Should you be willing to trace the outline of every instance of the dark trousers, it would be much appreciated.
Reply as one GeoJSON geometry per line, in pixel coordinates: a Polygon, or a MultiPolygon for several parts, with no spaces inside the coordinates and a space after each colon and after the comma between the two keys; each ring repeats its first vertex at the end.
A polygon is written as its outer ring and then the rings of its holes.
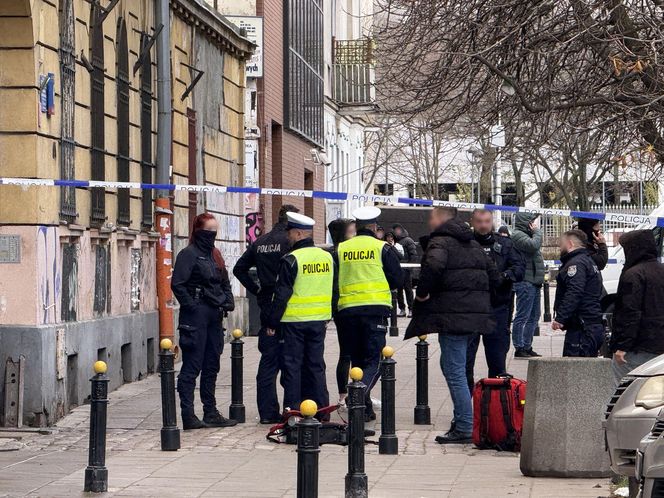
{"type": "Polygon", "coordinates": [[[282,381],[284,388],[284,407],[298,410],[301,402],[306,399],[310,399],[316,402],[319,408],[329,406],[329,394],[327,390],[324,355],[325,330],[326,326],[325,322],[317,321],[315,322],[281,322],[281,331],[283,338],[283,360],[282,381]]]}
{"type": "Polygon", "coordinates": [[[407,305],[408,309],[412,309],[414,296],[413,294],[412,281],[412,277],[410,271],[406,270],[404,272],[404,282],[403,286],[399,287],[397,291],[397,296],[398,306],[400,310],[405,310],[407,305]],[[405,296],[405,303],[404,300],[404,294],[405,296]]]}
{"type": "MultiPolygon", "coordinates": [[[[493,318],[496,322],[496,326],[492,333],[481,336],[484,347],[485,356],[488,367],[488,377],[495,377],[506,373],[506,358],[510,345],[510,333],[509,329],[510,305],[506,305],[494,307],[493,312],[493,318]]],[[[476,334],[471,339],[467,350],[466,373],[468,383],[471,393],[474,386],[474,367],[480,339],[480,334],[476,334]]]]}
{"type": "Polygon", "coordinates": [[[604,328],[602,324],[591,324],[584,327],[579,327],[571,328],[566,330],[563,351],[563,356],[568,357],[597,357],[600,348],[604,341],[604,328]]]}
{"type": "Polygon", "coordinates": [[[277,377],[282,368],[282,341],[279,331],[273,336],[268,336],[266,332],[264,313],[268,312],[273,293],[267,292],[257,297],[258,304],[261,310],[261,327],[258,338],[258,349],[261,354],[256,376],[257,390],[256,394],[258,410],[260,419],[267,420],[279,419],[281,415],[276,386],[277,377]]]}
{"type": "Polygon", "coordinates": [[[219,310],[202,302],[193,309],[186,308],[180,310],[179,325],[180,336],[179,345],[182,352],[182,366],[177,381],[177,385],[183,417],[194,416],[194,392],[197,378],[200,374],[200,395],[205,414],[211,414],[216,412],[215,390],[217,377],[220,367],[220,356],[223,350],[223,342],[222,315],[219,310]]]}
{"type": "Polygon", "coordinates": [[[348,328],[344,322],[335,318],[334,322],[336,327],[339,347],[339,357],[336,369],[336,379],[339,394],[347,394],[347,387],[349,379],[349,372],[351,365],[350,349],[351,345],[353,330],[348,328]]]}
{"type": "Polygon", "coordinates": [[[370,394],[372,389],[380,377],[379,366],[382,350],[386,343],[387,318],[376,315],[370,316],[354,316],[338,318],[343,328],[354,331],[349,336],[351,362],[353,367],[360,367],[363,371],[363,377],[362,382],[367,386],[365,394],[366,413],[373,413],[370,394]]]}

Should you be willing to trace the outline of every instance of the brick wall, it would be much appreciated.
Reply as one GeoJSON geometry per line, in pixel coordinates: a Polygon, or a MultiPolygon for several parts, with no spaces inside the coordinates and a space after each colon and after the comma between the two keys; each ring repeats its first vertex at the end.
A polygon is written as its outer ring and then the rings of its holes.
{"type": "MultiPolygon", "coordinates": [[[[311,161],[310,149],[316,146],[285,129],[283,119],[284,95],[283,72],[284,65],[283,0],[258,0],[256,4],[257,15],[264,17],[264,76],[258,83],[258,121],[261,127],[261,138],[259,142],[260,187],[305,189],[305,169],[310,170],[313,175],[313,188],[321,191],[324,187],[324,172],[322,166],[315,166],[311,161]]],[[[304,211],[304,199],[293,197],[263,196],[261,200],[262,209],[265,214],[266,231],[275,222],[280,206],[287,203],[295,205],[304,211]]],[[[313,216],[316,220],[315,241],[322,244],[325,240],[325,215],[324,202],[316,199],[313,203],[313,216]]]]}

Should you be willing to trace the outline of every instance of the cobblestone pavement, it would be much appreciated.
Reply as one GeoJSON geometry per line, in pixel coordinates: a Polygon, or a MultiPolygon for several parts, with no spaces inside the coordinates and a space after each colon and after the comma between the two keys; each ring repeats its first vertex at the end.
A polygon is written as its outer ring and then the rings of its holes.
{"type": "MultiPolygon", "coordinates": [[[[294,446],[273,444],[265,439],[267,428],[258,424],[253,379],[258,359],[256,338],[247,338],[245,346],[245,400],[248,422],[229,429],[206,429],[182,433],[182,449],[176,452],[160,452],[159,430],[161,426],[159,377],[155,375],[142,381],[129,384],[110,394],[107,446],[107,465],[109,473],[109,495],[122,496],[295,497],[296,473],[296,455],[294,446]]],[[[439,349],[433,335],[430,350],[430,402],[433,426],[414,426],[412,422],[415,393],[415,341],[402,342],[401,338],[389,338],[387,343],[394,347],[397,364],[397,424],[400,450],[398,456],[378,455],[377,446],[369,444],[366,449],[366,465],[371,497],[473,497],[606,497],[610,495],[608,481],[604,479],[549,479],[527,478],[520,474],[518,454],[475,450],[471,445],[442,447],[434,442],[434,436],[448,428],[451,417],[451,401],[438,366],[439,349]]],[[[87,463],[89,409],[88,405],[77,408],[50,430],[42,434],[30,432],[0,432],[0,496],[33,496],[66,497],[83,495],[83,471],[87,463]]],[[[343,497],[347,458],[346,448],[325,444],[320,453],[320,497],[343,497]]],[[[230,348],[225,348],[217,391],[218,405],[226,413],[230,398],[230,348]]],[[[326,344],[328,382],[331,398],[335,399],[334,374],[338,349],[334,329],[329,329],[326,344]]],[[[563,337],[545,332],[535,342],[535,348],[546,356],[560,355],[563,337]]],[[[509,372],[522,378],[526,376],[527,361],[510,359],[509,372]]],[[[476,376],[486,375],[486,365],[481,351],[477,363],[476,376]]]]}

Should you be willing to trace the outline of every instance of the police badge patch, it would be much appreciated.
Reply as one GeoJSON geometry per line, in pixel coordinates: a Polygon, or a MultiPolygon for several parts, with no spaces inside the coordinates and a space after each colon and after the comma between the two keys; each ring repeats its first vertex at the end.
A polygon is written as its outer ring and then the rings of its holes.
{"type": "Polygon", "coordinates": [[[577,273],[577,269],[576,265],[572,265],[568,268],[567,273],[568,277],[572,277],[577,273]]]}

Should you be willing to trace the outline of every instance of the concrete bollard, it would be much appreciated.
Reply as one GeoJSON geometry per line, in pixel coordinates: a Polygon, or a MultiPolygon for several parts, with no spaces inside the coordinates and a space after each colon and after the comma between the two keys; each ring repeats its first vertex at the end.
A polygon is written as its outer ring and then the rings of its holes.
{"type": "Polygon", "coordinates": [[[95,375],[91,380],[89,452],[88,465],[85,470],[84,481],[84,492],[102,493],[108,491],[108,471],[105,465],[106,437],[108,394],[108,386],[109,380],[106,374],[108,365],[102,361],[96,361],[93,367],[95,375]]]}
{"type": "Polygon", "coordinates": [[[297,451],[298,455],[297,470],[297,498],[318,498],[319,462],[318,464],[320,450],[319,445],[319,430],[321,423],[313,417],[316,415],[318,408],[315,402],[311,400],[304,400],[300,406],[300,412],[304,417],[298,423],[298,436],[297,451]]]}
{"type": "Polygon", "coordinates": [[[244,333],[239,329],[235,329],[232,333],[234,340],[231,341],[231,404],[229,408],[229,418],[238,421],[238,423],[245,423],[245,407],[243,403],[243,342],[241,339],[244,333]]]}
{"type": "Polygon", "coordinates": [[[610,360],[602,358],[543,358],[530,361],[528,367],[528,379],[520,460],[521,471],[525,476],[540,477],[596,478],[610,476],[608,456],[604,448],[602,425],[603,414],[607,401],[614,392],[614,386],[610,360]]]}

